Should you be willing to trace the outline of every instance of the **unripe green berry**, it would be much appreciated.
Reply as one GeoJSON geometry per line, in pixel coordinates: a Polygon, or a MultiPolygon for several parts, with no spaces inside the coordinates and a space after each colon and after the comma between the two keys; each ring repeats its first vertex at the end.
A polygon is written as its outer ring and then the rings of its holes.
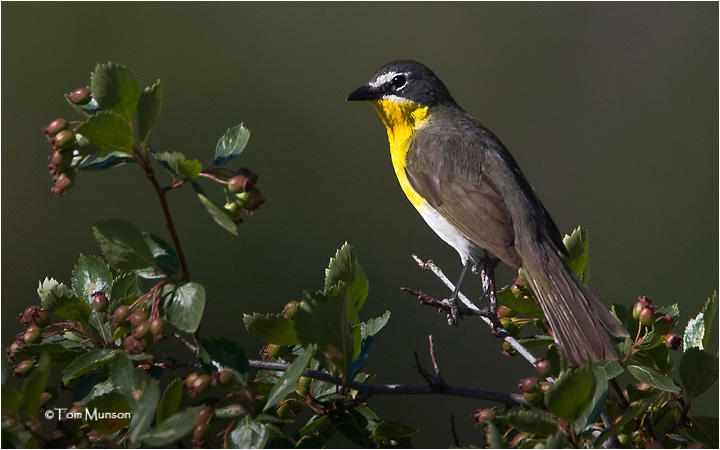
{"type": "Polygon", "coordinates": [[[68,129],[68,123],[66,119],[62,118],[58,118],[53,121],[44,128],[45,133],[50,137],[54,136],[61,131],[68,129]]]}
{"type": "Polygon", "coordinates": [[[42,333],[42,329],[33,323],[27,327],[27,328],[23,336],[23,342],[27,345],[32,344],[40,340],[42,333]]]}
{"type": "Polygon", "coordinates": [[[131,313],[128,317],[128,320],[131,325],[135,327],[142,322],[147,321],[148,317],[147,313],[144,311],[137,311],[139,312],[135,312],[131,313]]]}
{"type": "Polygon", "coordinates": [[[523,398],[529,403],[533,404],[537,404],[541,402],[543,398],[543,391],[538,389],[537,391],[531,392],[523,392],[523,398]]]}
{"type": "Polygon", "coordinates": [[[115,326],[119,325],[129,316],[130,312],[129,306],[124,305],[120,305],[122,306],[117,307],[114,312],[112,317],[112,321],[115,326]]]}
{"type": "Polygon", "coordinates": [[[503,351],[509,355],[513,355],[514,354],[514,350],[512,346],[509,342],[505,341],[503,341],[502,346],[503,351]]]}
{"type": "Polygon", "coordinates": [[[141,340],[147,336],[151,333],[150,326],[150,322],[146,320],[137,324],[137,325],[133,331],[133,335],[137,340],[141,340]]]}
{"type": "Polygon", "coordinates": [[[89,90],[85,87],[80,87],[73,91],[68,95],[70,102],[76,105],[82,105],[88,103],[91,99],[89,90]]]}
{"type": "Polygon", "coordinates": [[[283,316],[288,319],[292,319],[297,311],[298,308],[300,303],[296,301],[290,301],[284,306],[283,311],[283,316]]]}
{"type": "Polygon", "coordinates": [[[165,334],[166,328],[166,321],[158,316],[150,321],[150,329],[153,336],[157,336],[165,334]]]}
{"type": "Polygon", "coordinates": [[[655,313],[652,307],[646,305],[641,311],[639,317],[639,321],[643,326],[648,327],[652,326],[655,321],[655,313]]]}

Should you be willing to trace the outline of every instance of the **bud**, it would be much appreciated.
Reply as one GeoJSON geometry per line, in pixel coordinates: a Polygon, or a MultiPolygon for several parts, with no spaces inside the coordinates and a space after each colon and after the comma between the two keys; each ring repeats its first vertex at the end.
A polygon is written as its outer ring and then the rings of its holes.
{"type": "Polygon", "coordinates": [[[137,327],[138,324],[147,320],[148,316],[146,312],[144,311],[137,311],[139,312],[134,312],[129,315],[128,318],[129,323],[134,327],[137,327]]]}
{"type": "Polygon", "coordinates": [[[665,338],[665,344],[668,349],[675,350],[679,349],[683,344],[683,339],[681,336],[674,333],[669,333],[665,338]]]}
{"type": "Polygon", "coordinates": [[[45,127],[44,127],[43,131],[50,137],[54,136],[61,131],[68,129],[68,123],[66,119],[62,118],[58,118],[53,121],[45,127]]]}
{"type": "Polygon", "coordinates": [[[100,291],[93,293],[92,306],[94,310],[100,312],[104,312],[107,310],[109,303],[106,295],[103,291],[100,291]]]}
{"type": "Polygon", "coordinates": [[[297,311],[297,310],[299,306],[299,302],[295,301],[289,301],[284,307],[283,312],[283,316],[288,319],[292,319],[297,311]]]}
{"type": "Polygon", "coordinates": [[[130,313],[129,307],[125,305],[120,305],[122,306],[117,307],[114,312],[112,318],[112,322],[114,326],[119,326],[127,318],[130,313]]]}
{"type": "Polygon", "coordinates": [[[646,305],[641,311],[639,317],[640,324],[646,327],[652,326],[655,321],[655,313],[652,307],[646,305]]]}
{"type": "Polygon", "coordinates": [[[475,421],[477,425],[485,425],[493,421],[496,416],[496,412],[494,408],[487,408],[481,410],[479,409],[474,412],[472,416],[475,421]]]}
{"type": "Polygon", "coordinates": [[[509,342],[505,341],[503,341],[502,345],[503,353],[504,353],[508,356],[512,356],[514,354],[514,350],[509,342]]]}
{"type": "Polygon", "coordinates": [[[552,367],[550,361],[545,358],[541,358],[537,360],[535,365],[536,371],[539,377],[545,378],[551,375],[552,371],[552,367]]]}
{"type": "Polygon", "coordinates": [[[83,105],[89,102],[91,99],[90,91],[85,87],[80,87],[68,94],[68,98],[70,102],[76,105],[83,105]]]}
{"type": "Polygon", "coordinates": [[[257,209],[264,201],[260,192],[257,188],[253,188],[249,191],[240,193],[235,195],[235,200],[237,204],[241,207],[251,211],[257,209]]]}
{"type": "Polygon", "coordinates": [[[32,344],[40,340],[42,331],[40,327],[39,327],[33,323],[28,326],[23,336],[23,342],[27,345],[32,344]]]}
{"type": "Polygon", "coordinates": [[[670,332],[673,327],[673,320],[671,316],[667,314],[658,317],[653,325],[653,330],[656,334],[661,335],[666,335],[670,332]]]}

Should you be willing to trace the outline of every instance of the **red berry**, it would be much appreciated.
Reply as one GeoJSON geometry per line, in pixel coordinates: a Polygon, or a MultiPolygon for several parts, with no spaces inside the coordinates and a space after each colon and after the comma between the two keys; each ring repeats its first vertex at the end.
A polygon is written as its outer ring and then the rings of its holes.
{"type": "Polygon", "coordinates": [[[146,312],[144,311],[137,311],[139,312],[134,312],[129,315],[128,318],[129,323],[134,327],[137,327],[138,324],[147,320],[148,316],[146,312]]]}
{"type": "Polygon", "coordinates": [[[94,310],[100,312],[104,312],[107,310],[109,303],[106,294],[101,291],[93,293],[92,306],[94,310]]]}
{"type": "Polygon", "coordinates": [[[284,317],[288,319],[292,319],[295,314],[296,313],[299,306],[299,302],[295,301],[290,301],[284,306],[283,313],[284,317]]]}
{"type": "Polygon", "coordinates": [[[20,377],[24,376],[30,373],[34,367],[34,362],[31,360],[25,360],[13,367],[14,373],[20,377]]]}
{"type": "Polygon", "coordinates": [[[643,326],[648,327],[652,326],[655,321],[655,313],[652,307],[646,305],[641,311],[639,317],[640,322],[643,326]]]}
{"type": "Polygon", "coordinates": [[[137,340],[141,340],[151,332],[150,327],[150,321],[143,321],[138,323],[135,329],[132,334],[137,340]]]}
{"type": "Polygon", "coordinates": [[[29,325],[24,334],[23,338],[23,342],[27,345],[32,344],[40,340],[42,331],[40,327],[39,327],[33,323],[29,325]]]}
{"type": "Polygon", "coordinates": [[[550,361],[545,358],[541,358],[537,360],[535,365],[536,371],[539,377],[545,378],[551,375],[552,369],[550,361]]]}
{"type": "Polygon", "coordinates": [[[53,121],[44,128],[45,133],[49,136],[54,136],[61,131],[66,130],[68,126],[67,120],[63,118],[58,118],[53,121]]]}
{"type": "Polygon", "coordinates": [[[129,307],[125,305],[121,305],[115,309],[112,319],[113,324],[116,326],[120,325],[128,316],[130,312],[129,307]]]}
{"type": "Polygon", "coordinates": [[[668,349],[675,350],[679,349],[683,344],[683,338],[675,333],[669,333],[665,338],[665,344],[668,349]]]}
{"type": "Polygon", "coordinates": [[[494,408],[488,408],[480,410],[480,408],[474,412],[473,417],[477,425],[485,425],[493,421],[496,416],[496,412],[494,408]]]}
{"type": "Polygon", "coordinates": [[[535,392],[539,390],[539,385],[538,381],[539,381],[537,377],[528,377],[521,380],[518,386],[522,393],[530,393],[535,392]]]}
{"type": "Polygon", "coordinates": [[[150,321],[150,329],[153,336],[158,336],[164,334],[166,329],[166,323],[164,319],[158,317],[150,321]]]}
{"type": "Polygon", "coordinates": [[[91,98],[89,90],[85,87],[81,87],[71,92],[68,96],[70,102],[77,105],[81,105],[85,104],[89,102],[91,98]]]}

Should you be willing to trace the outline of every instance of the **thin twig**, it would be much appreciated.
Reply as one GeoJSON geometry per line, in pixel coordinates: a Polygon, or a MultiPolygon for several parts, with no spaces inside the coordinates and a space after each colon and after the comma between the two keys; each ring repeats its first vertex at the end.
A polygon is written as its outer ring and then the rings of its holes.
{"type": "MultiPolygon", "coordinates": [[[[441,392],[429,385],[389,384],[370,384],[355,382],[346,383],[342,378],[338,378],[327,373],[308,369],[304,372],[305,376],[352,389],[371,395],[422,395],[435,394],[455,396],[491,401],[505,404],[507,407],[528,404],[521,395],[460,386],[446,385],[441,392]]],[[[289,364],[254,360],[249,360],[250,368],[278,371],[286,371],[289,364]]]]}
{"type": "Polygon", "coordinates": [[[457,434],[455,425],[454,416],[453,414],[450,415],[451,427],[451,431],[453,438],[454,446],[459,449],[460,445],[459,440],[457,434]]]}

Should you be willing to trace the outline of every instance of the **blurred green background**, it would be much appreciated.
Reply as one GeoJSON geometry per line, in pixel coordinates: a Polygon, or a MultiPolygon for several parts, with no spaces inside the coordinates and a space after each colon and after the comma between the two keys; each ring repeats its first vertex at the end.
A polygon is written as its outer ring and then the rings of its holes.
{"type": "MultiPolygon", "coordinates": [[[[188,188],[169,196],[194,280],[205,284],[208,296],[202,335],[233,337],[255,358],[261,344],[242,327],[243,312],[279,312],[287,301],[298,299],[302,290],[321,289],[327,260],[345,240],[353,244],[372,284],[362,319],[393,311],[366,369],[379,374],[377,383],[423,383],[414,366],[414,349],[429,366],[427,335],[433,333],[439,364],[448,383],[515,392],[518,380],[534,372],[525,361],[500,355],[500,344],[478,320],[465,319],[459,328],[448,328],[445,319],[398,289],[406,285],[439,296],[448,295],[433,276],[417,268],[409,254],[435,260],[453,279],[461,268],[456,253],[433,234],[403,196],[391,169],[384,128],[370,106],[344,102],[347,93],[366,82],[378,67],[394,59],[409,58],[425,62],[443,79],[460,105],[496,132],[513,154],[564,234],[580,224],[591,230],[592,290],[606,303],[632,304],[642,294],[663,305],[679,302],[684,325],[718,285],[718,3],[490,3],[2,3],[2,346],[7,346],[21,327],[15,318],[27,305],[37,303],[36,282],[49,275],[67,283],[78,254],[100,254],[90,229],[93,222],[111,216],[130,220],[141,228],[167,237],[155,196],[134,165],[106,172],[79,174],[75,189],[60,199],[52,196],[43,126],[57,117],[77,118],[62,94],[87,84],[95,63],[113,61],[129,66],[144,86],[162,78],[165,94],[162,115],[150,139],[155,148],[178,150],[209,164],[218,136],[241,121],[253,132],[247,149],[236,161],[255,170],[267,203],[240,227],[240,237],[233,237],[214,224],[188,188]]],[[[429,396],[372,399],[371,404],[384,420],[401,420],[421,430],[413,442],[421,447],[452,446],[449,414],[455,414],[460,445],[479,444],[482,430],[472,426],[471,412],[488,404],[471,400],[429,396]]],[[[717,384],[698,405],[706,415],[717,415],[717,384]]],[[[471,277],[463,289],[477,295],[480,281],[471,277]]],[[[513,279],[507,267],[498,273],[500,286],[513,279]]]]}

